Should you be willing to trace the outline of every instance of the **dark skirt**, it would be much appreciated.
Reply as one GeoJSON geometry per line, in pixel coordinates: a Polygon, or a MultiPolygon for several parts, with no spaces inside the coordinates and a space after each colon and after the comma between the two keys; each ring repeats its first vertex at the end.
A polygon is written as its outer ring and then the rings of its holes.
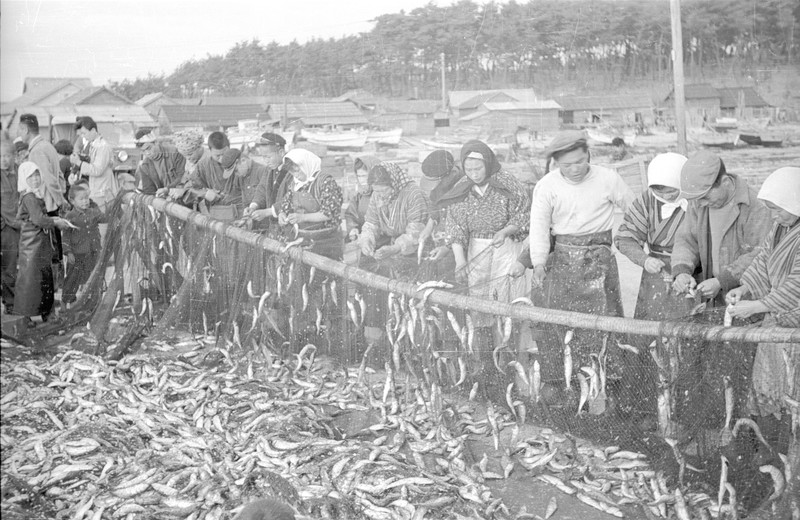
{"type": "Polygon", "coordinates": [[[46,318],[52,310],[54,302],[54,293],[52,263],[54,248],[51,241],[51,233],[24,221],[20,234],[17,278],[15,288],[14,310],[17,315],[32,316],[41,315],[46,318]]]}

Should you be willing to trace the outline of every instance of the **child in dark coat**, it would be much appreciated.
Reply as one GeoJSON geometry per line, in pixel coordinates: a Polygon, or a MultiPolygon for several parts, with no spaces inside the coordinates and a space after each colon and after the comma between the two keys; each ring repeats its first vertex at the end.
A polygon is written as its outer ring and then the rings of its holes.
{"type": "Polygon", "coordinates": [[[63,235],[63,241],[64,253],[68,260],[67,274],[62,293],[62,303],[67,307],[76,301],[76,294],[78,290],[88,279],[95,265],[101,249],[101,241],[99,227],[99,223],[107,221],[105,215],[90,198],[90,192],[87,185],[79,182],[71,187],[69,196],[73,209],[67,213],[66,219],[76,227],[68,229],[63,235]]]}

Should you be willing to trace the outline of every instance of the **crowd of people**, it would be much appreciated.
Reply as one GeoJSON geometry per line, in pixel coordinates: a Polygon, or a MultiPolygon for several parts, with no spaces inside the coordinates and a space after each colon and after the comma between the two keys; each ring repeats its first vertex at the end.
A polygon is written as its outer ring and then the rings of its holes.
{"type": "MultiPolygon", "coordinates": [[[[61,304],[70,305],[93,267],[103,234],[105,208],[122,188],[176,201],[234,225],[298,240],[308,250],[341,262],[348,242],[359,252],[359,267],[399,280],[445,279],[470,295],[506,303],[525,296],[541,307],[608,316],[623,316],[619,272],[613,246],[643,270],[634,317],[657,320],[684,318],[698,303],[724,307],[738,321],[766,315],[764,324],[799,328],[800,324],[800,167],[781,168],[768,177],[758,192],[726,167],[719,155],[703,150],[688,158],[674,152],[657,155],[649,164],[647,190],[635,195],[616,171],[593,164],[584,132],[570,130],[557,134],[546,150],[547,172],[531,192],[506,171],[490,147],[478,140],[466,142],[458,157],[439,149],[425,158],[419,183],[396,163],[369,156],[357,157],[353,171],[359,188],[345,203],[341,186],[322,167],[321,158],[305,148],[288,149],[283,136],[268,132],[250,145],[234,150],[224,133],[185,131],[162,137],[147,128],[135,134],[144,157],[134,179],[113,175],[110,147],[89,117],[78,118],[76,143],[49,143],[39,135],[35,115],[21,116],[17,143],[2,141],[2,245],[3,299],[7,312],[47,320],[54,308],[53,266],[67,266],[61,304]],[[615,212],[625,213],[623,223],[615,230],[615,212]]],[[[602,332],[554,326],[535,331],[541,364],[544,399],[559,402],[576,386],[576,368],[601,362],[606,368],[610,391],[639,388],[640,373],[632,373],[625,367],[651,365],[648,349],[617,349],[602,332]]],[[[713,353],[698,345],[684,353],[695,375],[691,383],[713,389],[712,399],[723,399],[720,356],[747,368],[740,391],[756,390],[749,403],[767,414],[782,406],[781,397],[790,388],[800,399],[799,373],[777,369],[783,362],[798,366],[798,347],[761,345],[755,355],[744,345],[713,353]]],[[[385,297],[367,291],[366,340],[375,344],[384,341],[385,297]]],[[[477,350],[490,353],[501,339],[490,315],[474,315],[477,350]]],[[[629,412],[637,406],[637,399],[619,400],[615,405],[629,412]]],[[[593,410],[602,414],[607,406],[601,402],[593,410]]]]}

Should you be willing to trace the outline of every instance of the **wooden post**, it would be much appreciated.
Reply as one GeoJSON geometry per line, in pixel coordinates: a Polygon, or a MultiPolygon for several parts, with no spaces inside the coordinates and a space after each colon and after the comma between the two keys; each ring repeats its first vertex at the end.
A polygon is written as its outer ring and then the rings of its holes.
{"type": "Polygon", "coordinates": [[[670,0],[670,4],[673,51],[672,49],[673,65],[674,96],[675,106],[676,124],[678,147],[678,152],[687,156],[686,124],[683,60],[682,34],[680,12],[680,0],[670,0]]]}
{"type": "Polygon", "coordinates": [[[441,78],[442,100],[442,107],[443,111],[447,111],[447,98],[446,93],[445,70],[445,54],[443,51],[440,56],[441,56],[441,78]]]}

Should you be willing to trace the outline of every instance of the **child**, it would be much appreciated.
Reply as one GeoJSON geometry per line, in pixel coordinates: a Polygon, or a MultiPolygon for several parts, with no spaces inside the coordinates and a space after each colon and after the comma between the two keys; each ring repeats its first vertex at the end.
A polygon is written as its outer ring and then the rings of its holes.
{"type": "Polygon", "coordinates": [[[18,173],[18,189],[20,197],[17,219],[21,223],[18,258],[18,273],[15,288],[14,310],[16,314],[28,317],[28,326],[33,325],[29,318],[40,314],[43,321],[47,321],[53,308],[54,298],[54,290],[52,264],[53,248],[51,231],[55,228],[63,230],[69,229],[70,223],[60,217],[48,217],[43,196],[41,175],[35,163],[27,161],[20,165],[18,173]]]}
{"type": "Polygon", "coordinates": [[[120,191],[135,191],[137,188],[136,182],[136,178],[132,175],[127,173],[122,173],[117,176],[118,182],[120,186],[120,191]]]}
{"type": "Polygon", "coordinates": [[[76,227],[67,230],[63,235],[63,244],[64,252],[68,262],[66,279],[64,285],[61,301],[65,309],[75,302],[77,290],[87,281],[96,263],[101,247],[99,223],[105,221],[105,215],[94,202],[90,201],[90,191],[87,184],[80,182],[72,186],[69,196],[73,209],[67,213],[66,219],[76,227]]]}

